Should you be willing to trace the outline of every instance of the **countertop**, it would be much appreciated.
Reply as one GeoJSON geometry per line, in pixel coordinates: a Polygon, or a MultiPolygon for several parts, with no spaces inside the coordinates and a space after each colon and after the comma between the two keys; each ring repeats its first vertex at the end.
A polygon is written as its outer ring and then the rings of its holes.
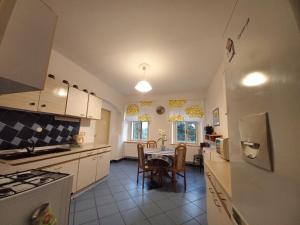
{"type": "Polygon", "coordinates": [[[205,166],[211,171],[213,175],[221,186],[226,192],[229,197],[231,198],[232,197],[231,180],[230,162],[224,160],[223,161],[219,160],[205,160],[205,166]]]}
{"type": "Polygon", "coordinates": [[[64,156],[67,155],[74,154],[82,152],[87,151],[98,149],[103,149],[103,153],[104,152],[108,150],[104,149],[112,146],[105,144],[96,144],[93,143],[89,144],[85,144],[81,146],[71,146],[71,150],[69,151],[62,152],[56,153],[51,153],[44,155],[32,157],[25,158],[14,160],[0,160],[1,165],[2,164],[11,165],[16,165],[33,162],[47,159],[64,156]]]}

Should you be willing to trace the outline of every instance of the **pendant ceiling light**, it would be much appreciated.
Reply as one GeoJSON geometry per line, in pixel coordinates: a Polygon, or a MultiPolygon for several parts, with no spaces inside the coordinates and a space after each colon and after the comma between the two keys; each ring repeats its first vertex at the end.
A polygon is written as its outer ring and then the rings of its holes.
{"type": "Polygon", "coordinates": [[[144,74],[143,80],[139,81],[136,85],[135,88],[137,91],[145,93],[151,91],[152,89],[151,85],[150,84],[146,79],[146,70],[148,66],[149,68],[149,65],[145,63],[144,63],[140,65],[141,69],[143,70],[144,74]]]}

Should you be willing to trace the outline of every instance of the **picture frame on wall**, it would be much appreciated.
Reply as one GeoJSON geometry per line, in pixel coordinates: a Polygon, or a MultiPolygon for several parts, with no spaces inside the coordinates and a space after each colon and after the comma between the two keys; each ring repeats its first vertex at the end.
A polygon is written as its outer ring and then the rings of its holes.
{"type": "Polygon", "coordinates": [[[213,126],[220,126],[219,110],[219,109],[220,108],[217,108],[213,110],[213,126]]]}

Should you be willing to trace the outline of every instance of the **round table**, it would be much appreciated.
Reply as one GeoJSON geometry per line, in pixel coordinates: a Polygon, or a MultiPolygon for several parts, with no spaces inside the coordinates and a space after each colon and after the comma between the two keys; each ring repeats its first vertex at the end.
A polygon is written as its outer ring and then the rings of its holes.
{"type": "Polygon", "coordinates": [[[175,153],[175,151],[176,150],[167,148],[168,149],[163,150],[156,148],[149,148],[144,150],[145,158],[154,166],[158,168],[158,169],[155,175],[158,175],[159,179],[159,186],[162,186],[164,176],[170,178],[171,178],[168,173],[167,168],[172,164],[175,153]]]}

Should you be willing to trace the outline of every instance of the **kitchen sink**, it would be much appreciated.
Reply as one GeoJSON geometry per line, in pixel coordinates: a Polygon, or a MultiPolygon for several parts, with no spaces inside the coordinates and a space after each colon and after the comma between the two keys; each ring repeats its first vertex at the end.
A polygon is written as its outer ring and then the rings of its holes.
{"type": "Polygon", "coordinates": [[[55,149],[38,150],[40,151],[30,152],[20,152],[8,154],[0,155],[0,159],[7,160],[15,160],[24,158],[33,157],[50,154],[53,153],[57,153],[69,151],[72,149],[60,148],[53,148],[55,149]]]}

